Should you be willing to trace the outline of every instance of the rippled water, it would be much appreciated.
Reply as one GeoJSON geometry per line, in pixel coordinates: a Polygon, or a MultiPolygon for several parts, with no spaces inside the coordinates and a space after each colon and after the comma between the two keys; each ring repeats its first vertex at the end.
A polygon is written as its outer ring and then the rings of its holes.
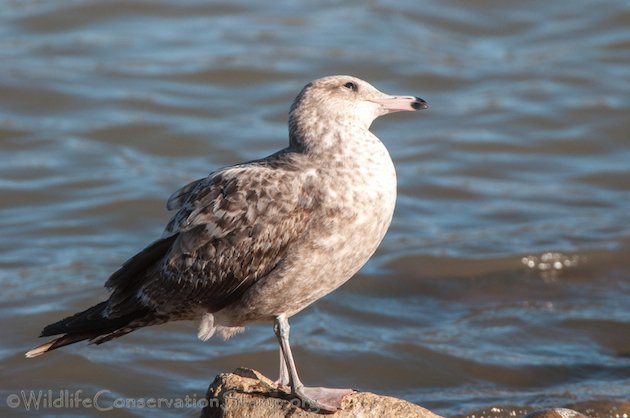
{"type": "MultiPolygon", "coordinates": [[[[214,374],[247,365],[275,377],[277,365],[276,343],[270,326],[255,326],[229,341],[198,342],[192,322],[145,329],[101,347],[75,346],[28,362],[22,357],[44,325],[104,298],[103,281],[121,262],[159,235],[168,217],[163,202],[177,187],[218,167],[265,155],[285,146],[287,107],[305,82],[327,74],[349,73],[364,78],[385,92],[419,95],[432,107],[416,115],[396,115],[378,120],[372,129],[389,148],[399,174],[399,199],[393,225],[375,257],[353,281],[293,318],[293,346],[303,380],[311,384],[347,386],[401,397],[452,417],[495,408],[497,416],[509,416],[510,411],[580,403],[630,399],[630,61],[630,3],[626,1],[574,2],[407,1],[319,2],[307,10],[304,2],[175,2],[3,1],[0,31],[0,279],[2,415],[24,415],[24,408],[9,409],[4,398],[22,390],[82,390],[87,398],[107,389],[104,399],[149,397],[202,398],[214,374]]],[[[152,416],[198,415],[198,408],[151,410],[152,416]]],[[[147,416],[146,409],[116,410],[119,416],[147,416]]],[[[87,410],[74,407],[63,414],[82,416],[87,410]]],[[[40,412],[53,416],[61,411],[49,407],[40,412]]]]}

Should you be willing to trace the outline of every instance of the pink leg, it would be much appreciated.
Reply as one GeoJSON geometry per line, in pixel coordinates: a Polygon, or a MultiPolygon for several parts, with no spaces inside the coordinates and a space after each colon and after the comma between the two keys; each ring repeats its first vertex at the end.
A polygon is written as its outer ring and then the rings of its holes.
{"type": "MultiPolygon", "coordinates": [[[[290,329],[287,317],[283,314],[275,318],[274,327],[274,331],[279,341],[281,353],[285,363],[285,368],[288,369],[288,378],[292,394],[296,396],[302,403],[302,407],[309,407],[313,409],[328,411],[333,412],[341,408],[342,401],[345,396],[354,392],[352,389],[340,389],[317,387],[305,387],[299,379],[289,344],[289,331],[290,329]]],[[[280,381],[282,378],[282,362],[281,360],[280,381]]]]}
{"type": "Polygon", "coordinates": [[[279,375],[278,379],[274,382],[277,386],[288,387],[290,383],[290,379],[287,368],[285,360],[281,349],[279,351],[279,358],[280,356],[279,362],[280,366],[279,371],[279,375]]]}

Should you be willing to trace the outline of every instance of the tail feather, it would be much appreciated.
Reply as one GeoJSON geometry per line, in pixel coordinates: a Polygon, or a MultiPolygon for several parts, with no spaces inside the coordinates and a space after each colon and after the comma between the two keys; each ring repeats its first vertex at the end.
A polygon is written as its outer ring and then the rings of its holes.
{"type": "Polygon", "coordinates": [[[153,313],[149,308],[139,309],[123,316],[111,318],[106,314],[107,301],[98,304],[88,309],[56,322],[45,327],[41,333],[40,337],[64,334],[59,337],[37,346],[30,350],[25,354],[28,359],[67,345],[86,340],[99,344],[124,335],[138,328],[155,323],[153,319],[153,313]]]}
{"type": "Polygon", "coordinates": [[[111,327],[110,319],[106,317],[105,312],[107,308],[107,301],[104,301],[92,307],[56,322],[48,325],[41,331],[40,337],[71,333],[75,332],[84,331],[87,329],[97,329],[111,327]]]}
{"type": "Polygon", "coordinates": [[[32,358],[53,350],[81,341],[97,337],[97,336],[101,334],[89,333],[77,333],[73,334],[68,334],[49,341],[45,343],[35,347],[24,354],[28,358],[32,358]]]}

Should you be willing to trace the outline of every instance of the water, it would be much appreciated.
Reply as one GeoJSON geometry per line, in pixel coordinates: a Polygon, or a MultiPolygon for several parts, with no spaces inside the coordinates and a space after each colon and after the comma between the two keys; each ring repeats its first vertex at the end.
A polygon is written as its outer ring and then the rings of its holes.
{"type": "MultiPolygon", "coordinates": [[[[630,399],[630,144],[630,1],[554,2],[424,1],[319,2],[307,10],[302,2],[122,2],[77,1],[2,1],[0,32],[0,280],[2,415],[25,415],[25,407],[10,408],[4,400],[22,390],[82,391],[89,399],[104,390],[101,403],[111,407],[116,399],[151,397],[202,399],[215,374],[247,365],[275,378],[277,363],[276,341],[269,326],[255,326],[229,341],[199,342],[192,322],[145,329],[101,347],[76,346],[30,361],[22,357],[44,325],[105,298],[102,282],[121,262],[159,235],[168,217],[163,203],[172,190],[221,166],[266,155],[286,145],[286,115],[290,102],[305,82],[324,75],[346,73],[361,76],[385,92],[417,95],[430,102],[430,110],[378,119],[372,129],[389,147],[399,175],[399,200],[393,224],[378,252],[357,277],[292,320],[295,355],[304,381],[310,384],[353,387],[408,399],[448,416],[464,416],[492,410],[496,417],[538,408],[588,402],[605,415],[607,402],[630,399]]],[[[198,416],[199,408],[150,410],[151,416],[198,416]]],[[[147,409],[115,409],[116,416],[147,416],[147,409]]],[[[63,409],[63,414],[82,416],[86,408],[63,409]]],[[[61,413],[53,407],[39,410],[44,416],[61,413]]]]}

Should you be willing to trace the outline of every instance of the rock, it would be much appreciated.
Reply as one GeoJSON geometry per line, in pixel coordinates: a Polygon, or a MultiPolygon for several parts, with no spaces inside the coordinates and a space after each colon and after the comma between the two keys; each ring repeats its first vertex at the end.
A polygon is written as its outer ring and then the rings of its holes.
{"type": "Polygon", "coordinates": [[[630,417],[630,402],[626,401],[612,400],[595,400],[593,401],[586,401],[569,405],[562,407],[551,408],[534,411],[523,418],[603,418],[618,417],[616,418],[630,417]]]}
{"type": "Polygon", "coordinates": [[[517,417],[524,417],[527,413],[532,411],[532,408],[513,405],[497,405],[491,406],[474,410],[468,411],[464,413],[453,416],[459,418],[471,418],[475,417],[480,418],[494,418],[517,417]]]}
{"type": "MultiPolygon", "coordinates": [[[[299,400],[281,390],[270,380],[255,370],[244,368],[240,368],[231,373],[218,375],[208,389],[206,397],[208,404],[202,412],[201,418],[239,418],[245,416],[251,418],[308,418],[321,417],[322,414],[301,405],[299,400]]],[[[412,403],[392,397],[382,396],[367,392],[357,392],[345,397],[342,404],[342,409],[333,414],[325,415],[332,418],[345,418],[356,417],[369,418],[373,417],[426,418],[443,418],[428,410],[412,403]]]]}
{"type": "Polygon", "coordinates": [[[565,406],[567,407],[580,412],[590,418],[607,418],[614,417],[621,418],[625,417],[626,418],[630,417],[630,401],[616,400],[595,400],[591,401],[585,401],[565,406]]]}
{"type": "Polygon", "coordinates": [[[548,409],[538,410],[531,413],[525,416],[524,418],[589,418],[584,415],[574,410],[563,408],[550,408],[548,409]]]}

